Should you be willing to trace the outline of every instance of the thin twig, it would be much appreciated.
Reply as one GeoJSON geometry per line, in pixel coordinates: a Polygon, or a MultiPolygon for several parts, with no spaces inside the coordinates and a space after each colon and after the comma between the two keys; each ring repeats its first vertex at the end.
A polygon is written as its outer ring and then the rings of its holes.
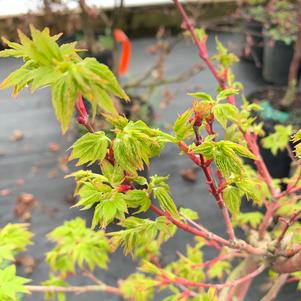
{"type": "MultiPolygon", "coordinates": [[[[166,279],[162,282],[165,284],[174,283],[179,283],[185,286],[207,288],[211,288],[222,289],[226,287],[234,287],[249,280],[254,278],[260,274],[266,269],[265,265],[262,265],[254,271],[236,280],[228,282],[221,284],[205,283],[201,283],[188,280],[184,278],[178,277],[176,277],[172,279],[166,279]]],[[[165,276],[165,275],[166,274],[162,275],[165,276]]]]}
{"type": "Polygon", "coordinates": [[[205,232],[186,224],[181,221],[174,218],[167,212],[165,212],[160,209],[153,204],[151,204],[150,209],[158,215],[160,216],[164,216],[171,222],[179,228],[185,231],[186,232],[202,237],[211,241],[216,241],[216,242],[233,249],[240,250],[242,250],[250,254],[257,255],[261,256],[267,254],[266,250],[259,248],[254,247],[246,242],[241,240],[237,241],[229,241],[211,232],[205,232]]]}
{"type": "Polygon", "coordinates": [[[29,292],[58,293],[60,292],[65,293],[75,293],[77,294],[89,292],[94,292],[98,291],[107,292],[118,295],[120,295],[120,292],[118,288],[116,288],[104,285],[96,285],[76,286],[63,287],[59,286],[44,286],[26,285],[25,287],[29,292]]]}
{"type": "Polygon", "coordinates": [[[261,300],[262,301],[272,301],[278,294],[283,285],[285,284],[287,279],[289,275],[290,274],[281,274],[283,275],[279,275],[277,279],[274,281],[273,285],[268,292],[261,300]]]}

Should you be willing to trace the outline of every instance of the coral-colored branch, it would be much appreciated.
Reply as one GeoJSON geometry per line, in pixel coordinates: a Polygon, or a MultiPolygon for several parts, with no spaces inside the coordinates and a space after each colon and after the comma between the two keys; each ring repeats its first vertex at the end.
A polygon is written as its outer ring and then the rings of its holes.
{"type": "Polygon", "coordinates": [[[193,263],[192,268],[205,267],[209,267],[213,265],[222,260],[234,258],[232,257],[245,257],[245,255],[239,252],[234,251],[226,254],[223,254],[211,260],[200,263],[194,264],[193,263]]]}
{"type": "Polygon", "coordinates": [[[209,186],[209,192],[213,195],[215,199],[217,204],[222,211],[223,216],[225,221],[227,232],[229,236],[230,240],[235,240],[235,234],[232,225],[229,213],[226,207],[221,193],[217,187],[216,186],[214,179],[213,179],[211,170],[210,165],[206,164],[207,163],[202,156],[198,157],[197,155],[192,152],[190,152],[188,146],[182,141],[178,143],[179,148],[197,165],[202,169],[207,181],[207,185],[209,186]]]}
{"type": "Polygon", "coordinates": [[[259,268],[252,272],[236,280],[228,282],[221,284],[206,283],[202,283],[191,281],[181,277],[176,277],[172,279],[166,278],[165,279],[166,275],[165,274],[161,275],[165,278],[162,282],[163,284],[176,283],[183,284],[181,285],[192,287],[211,288],[222,289],[226,287],[234,287],[247,281],[254,278],[260,274],[266,269],[265,265],[261,265],[259,268]]]}
{"type": "Polygon", "coordinates": [[[280,220],[284,222],[284,227],[277,240],[276,245],[276,250],[280,248],[281,247],[281,243],[285,236],[290,226],[294,224],[297,220],[299,215],[301,214],[301,210],[300,210],[296,212],[287,220],[282,219],[280,220]]]}
{"type": "Polygon", "coordinates": [[[77,294],[89,292],[94,292],[101,291],[106,292],[117,295],[121,295],[121,293],[119,289],[114,287],[108,286],[93,285],[79,286],[71,286],[67,287],[57,286],[42,286],[28,285],[24,287],[30,292],[34,292],[53,293],[73,293],[77,294]]]}
{"type": "MultiPolygon", "coordinates": [[[[191,23],[183,7],[180,3],[179,0],[173,0],[179,11],[187,28],[191,34],[192,37],[195,43],[199,50],[199,55],[200,57],[205,63],[217,81],[219,85],[222,89],[226,89],[227,87],[225,79],[221,76],[219,74],[209,58],[208,50],[207,49],[206,44],[206,40],[199,40],[196,34],[194,26],[191,23]]],[[[235,98],[232,96],[228,98],[228,102],[232,104],[235,104],[235,98]]]]}
{"type": "Polygon", "coordinates": [[[164,216],[171,222],[176,226],[184,231],[204,238],[210,241],[215,241],[220,244],[236,250],[242,250],[248,253],[255,255],[265,255],[266,253],[267,252],[263,249],[257,248],[249,244],[244,241],[229,241],[211,232],[206,232],[190,226],[190,225],[186,224],[181,221],[174,218],[167,212],[162,211],[162,210],[155,206],[156,205],[151,204],[150,209],[158,215],[160,216],[164,216]]]}
{"type": "Polygon", "coordinates": [[[246,141],[251,152],[255,155],[257,159],[254,162],[260,175],[267,184],[271,193],[275,199],[278,194],[278,192],[275,187],[271,176],[261,156],[257,142],[257,135],[249,131],[247,131],[244,135],[246,141]]]}

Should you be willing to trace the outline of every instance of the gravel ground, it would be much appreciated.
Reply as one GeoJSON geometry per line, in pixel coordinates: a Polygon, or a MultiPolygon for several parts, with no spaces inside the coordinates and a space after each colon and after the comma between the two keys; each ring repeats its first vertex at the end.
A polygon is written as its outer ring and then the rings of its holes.
{"type": "MultiPolygon", "coordinates": [[[[48,269],[43,261],[45,252],[52,246],[45,240],[45,235],[57,225],[80,214],[89,222],[91,217],[89,212],[80,212],[76,209],[69,209],[70,205],[69,201],[72,195],[74,184],[72,180],[64,179],[65,174],[71,171],[73,164],[66,164],[66,149],[71,145],[73,138],[72,134],[62,137],[51,106],[50,92],[46,89],[31,95],[27,92],[22,92],[17,99],[11,99],[9,91],[0,91],[1,110],[0,115],[0,189],[8,189],[10,193],[6,196],[0,196],[0,223],[15,222],[13,210],[17,196],[22,192],[30,193],[38,200],[33,212],[30,228],[35,234],[35,245],[29,249],[29,253],[39,262],[30,277],[35,284],[47,278],[48,269]],[[20,130],[24,136],[20,141],[12,141],[16,129],[20,130]]],[[[225,236],[225,230],[220,213],[213,200],[208,194],[204,179],[199,172],[197,183],[186,183],[179,174],[182,168],[193,167],[187,158],[178,156],[178,150],[174,147],[168,146],[159,158],[154,159],[150,170],[150,174],[170,175],[169,183],[172,189],[174,198],[177,204],[192,208],[199,212],[202,223],[214,232],[225,236]]],[[[162,128],[172,123],[178,113],[183,112],[190,103],[190,98],[184,95],[192,89],[200,89],[214,95],[216,87],[216,83],[209,72],[205,70],[185,83],[168,85],[174,95],[174,99],[170,106],[163,110],[159,108],[162,90],[158,90],[155,97],[150,100],[154,106],[157,117],[156,121],[162,128]]],[[[173,75],[198,61],[197,50],[184,42],[179,44],[168,59],[166,69],[167,75],[173,75]]],[[[125,257],[120,250],[111,256],[111,263],[108,271],[97,271],[97,276],[107,282],[113,284],[119,279],[134,271],[135,265],[130,258],[125,257]]],[[[245,86],[247,94],[265,85],[258,71],[252,64],[242,61],[235,66],[234,71],[237,77],[245,86]]],[[[133,58],[131,63],[129,75],[134,77],[148,68],[153,59],[145,56],[145,48],[152,43],[152,38],[133,41],[133,58]]],[[[176,237],[164,246],[163,262],[168,262],[176,258],[176,250],[184,251],[185,245],[191,241],[191,235],[178,230],[176,237]]],[[[108,295],[84,294],[86,295],[68,295],[67,301],[118,300],[118,298],[108,295]]],[[[0,59],[0,80],[19,65],[19,61],[11,59],[0,59]]],[[[232,48],[239,50],[241,43],[241,35],[219,34],[221,41],[232,48]]],[[[276,300],[300,300],[300,294],[293,293],[292,286],[287,286],[276,300]]],[[[256,284],[249,294],[247,301],[253,301],[260,300],[260,291],[256,284]]],[[[43,295],[37,294],[26,298],[26,300],[44,301],[43,295]]],[[[212,34],[209,39],[208,44],[210,53],[214,53],[214,39],[212,34]]],[[[80,285],[88,282],[81,279],[74,279],[75,284],[80,285]]],[[[154,300],[161,300],[163,296],[157,296],[154,300]]],[[[261,283],[263,279],[259,279],[256,283],[261,283]]]]}

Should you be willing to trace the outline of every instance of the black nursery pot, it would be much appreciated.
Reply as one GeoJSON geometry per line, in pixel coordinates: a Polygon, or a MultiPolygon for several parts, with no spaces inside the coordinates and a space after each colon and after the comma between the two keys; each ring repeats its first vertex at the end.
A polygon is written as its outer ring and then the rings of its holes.
{"type": "Polygon", "coordinates": [[[262,23],[259,22],[254,20],[246,20],[243,25],[243,27],[245,35],[245,43],[247,46],[248,40],[248,36],[250,36],[252,41],[252,45],[250,47],[250,54],[247,56],[246,54],[243,58],[250,61],[254,62],[257,67],[261,67],[263,62],[263,47],[264,43],[263,34],[263,28],[262,23]]]}
{"type": "Polygon", "coordinates": [[[288,75],[291,61],[294,53],[293,44],[287,45],[280,41],[275,41],[272,43],[270,42],[268,37],[265,35],[264,42],[264,48],[263,71],[263,78],[269,83],[280,85],[287,85],[288,81],[288,75]]]}

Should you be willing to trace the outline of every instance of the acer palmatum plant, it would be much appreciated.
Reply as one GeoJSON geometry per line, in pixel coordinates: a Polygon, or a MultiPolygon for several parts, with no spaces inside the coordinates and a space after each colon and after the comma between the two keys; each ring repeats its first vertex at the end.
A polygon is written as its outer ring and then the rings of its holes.
{"type": "Polygon", "coordinates": [[[13,87],[15,96],[28,85],[32,92],[48,85],[52,92],[53,106],[64,133],[67,129],[74,111],[77,110],[77,120],[86,127],[87,133],[73,144],[70,160],[77,159],[77,165],[100,161],[101,173],[97,174],[86,170],[80,170],[68,176],[75,178],[77,184],[75,192],[79,197],[75,206],[84,209],[95,207],[92,227],[88,228],[83,220],[79,218],[65,222],[46,236],[55,246],[45,255],[51,271],[49,279],[38,285],[30,285],[30,280],[17,276],[14,260],[17,253],[23,251],[31,242],[31,235],[26,225],[8,224],[0,230],[1,253],[0,290],[1,300],[19,300],[25,293],[44,292],[47,299],[65,300],[65,293],[104,292],[118,295],[127,300],[151,300],[157,290],[167,289],[170,295],[163,300],[244,300],[254,278],[268,270],[270,284],[262,301],[272,300],[287,282],[301,281],[301,226],[298,220],[300,214],[301,170],[298,160],[301,155],[301,133],[282,129],[265,138],[265,145],[276,151],[286,146],[291,138],[297,146],[292,155],[295,161],[295,171],[291,178],[282,180],[288,185],[285,191],[280,190],[281,181],[272,179],[260,155],[257,140],[258,136],[263,134],[261,127],[251,116],[252,111],[261,109],[256,105],[248,103],[244,96],[241,108],[236,106],[235,95],[243,92],[242,85],[236,82],[230,66],[238,60],[217,39],[217,54],[210,58],[206,46],[207,37],[204,31],[193,27],[180,3],[176,0],[175,4],[182,15],[186,28],[199,51],[199,55],[211,71],[218,84],[218,91],[216,97],[200,92],[188,94],[187,101],[192,101],[192,107],[177,117],[173,127],[173,134],[151,128],[142,121],[131,121],[118,114],[111,100],[112,95],[130,101],[109,69],[92,58],[80,59],[73,43],[57,46],[58,36],[50,36],[47,29],[40,31],[31,26],[31,39],[19,31],[20,44],[7,41],[9,49],[0,52],[1,57],[20,57],[25,63],[2,82],[1,88],[13,87]],[[226,238],[213,233],[198,222],[198,214],[188,208],[178,208],[172,198],[166,175],[155,175],[147,179],[137,174],[152,158],[159,155],[167,143],[178,145],[179,151],[203,171],[212,199],[220,209],[224,218],[226,238]],[[109,260],[109,253],[122,246],[126,254],[130,254],[140,262],[137,272],[118,282],[115,287],[103,283],[92,274],[95,268],[105,269],[109,260]],[[172,238],[176,231],[186,231],[195,237],[195,244],[187,248],[187,254],[180,254],[178,260],[163,266],[160,262],[160,247],[167,240],[172,238]],[[101,108],[107,121],[114,126],[114,138],[110,138],[102,131],[94,131],[82,99],[82,95],[91,103],[94,115],[97,107],[101,108]],[[68,283],[68,278],[71,274],[91,279],[91,286],[74,286],[68,283]],[[253,212],[240,213],[241,198],[246,198],[255,205],[253,212]],[[211,260],[203,261],[203,246],[214,248],[219,254],[211,260]],[[105,232],[106,226],[117,219],[123,229],[115,232],[105,232]],[[149,210],[158,215],[156,219],[138,218],[134,214],[149,210]],[[225,130],[224,138],[217,140],[218,136],[214,129],[214,123],[219,123],[225,130]],[[237,239],[235,231],[240,227],[245,233],[245,240],[237,239]],[[254,161],[255,170],[244,163],[243,158],[248,158],[254,161]],[[128,209],[134,209],[135,213],[129,216],[128,209]],[[103,230],[93,231],[95,227],[100,225],[103,230]],[[266,209],[263,215],[257,207],[266,209]]]}

